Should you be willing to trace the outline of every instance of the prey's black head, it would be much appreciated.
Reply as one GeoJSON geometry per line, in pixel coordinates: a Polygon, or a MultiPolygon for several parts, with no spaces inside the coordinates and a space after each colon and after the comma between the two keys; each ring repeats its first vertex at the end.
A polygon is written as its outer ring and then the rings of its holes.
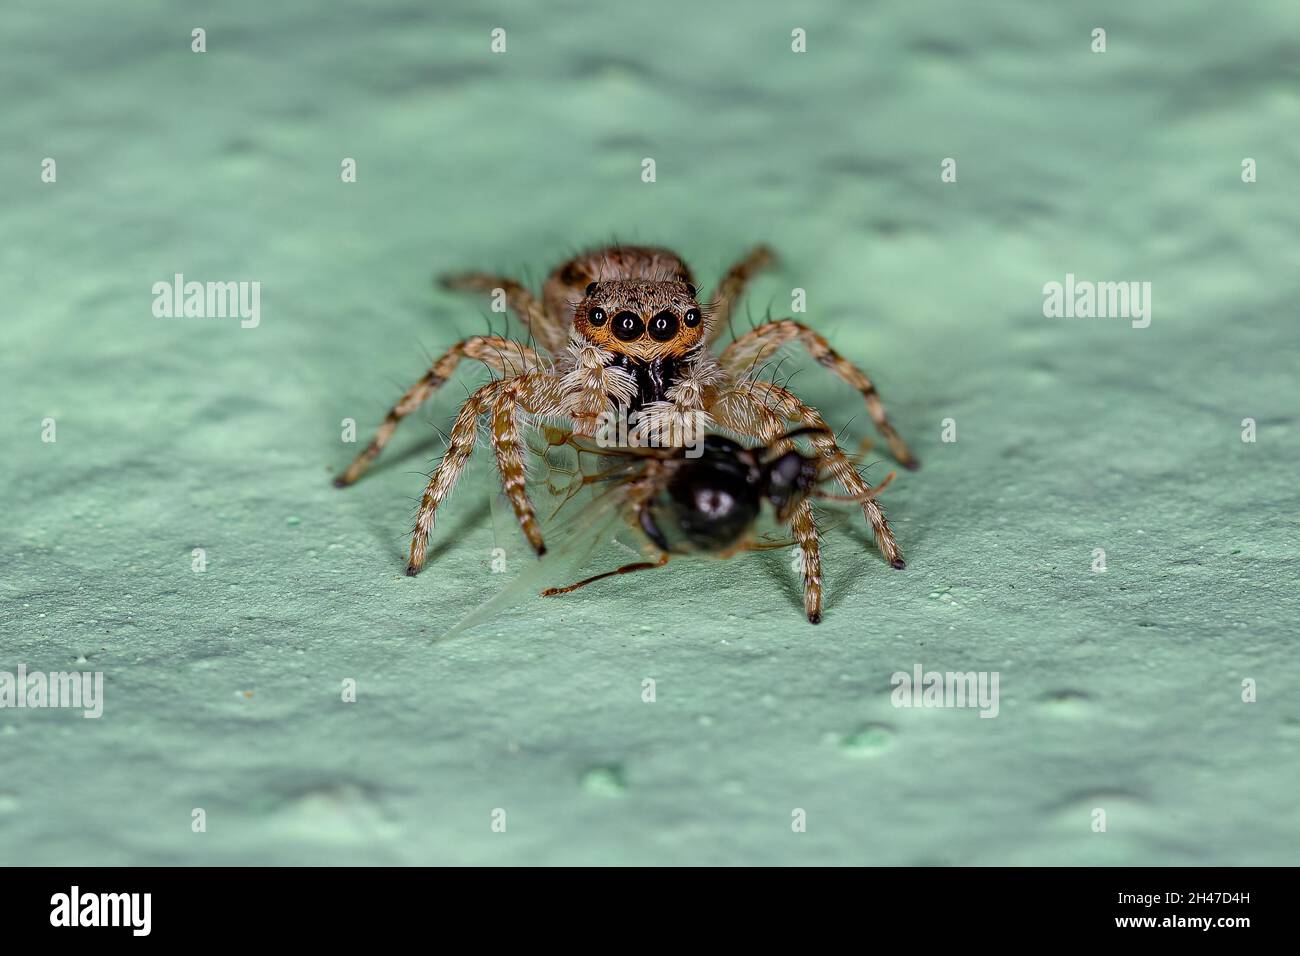
{"type": "Polygon", "coordinates": [[[739,541],[758,517],[761,500],[761,473],[752,454],[736,442],[712,434],[705,438],[699,458],[683,458],[667,487],[676,526],[693,550],[722,551],[739,541]]]}
{"type": "Polygon", "coordinates": [[[818,464],[816,460],[806,456],[795,450],[790,450],[764,466],[766,477],[764,495],[773,506],[779,520],[785,521],[795,506],[814,491],[818,481],[818,464]]]}
{"type": "Polygon", "coordinates": [[[768,461],[765,448],[749,449],[725,437],[710,434],[704,440],[700,457],[681,459],[667,489],[676,528],[694,550],[723,551],[740,542],[758,518],[764,499],[771,503],[779,520],[785,521],[795,506],[815,488],[818,476],[816,460],[792,450],[768,461]]]}

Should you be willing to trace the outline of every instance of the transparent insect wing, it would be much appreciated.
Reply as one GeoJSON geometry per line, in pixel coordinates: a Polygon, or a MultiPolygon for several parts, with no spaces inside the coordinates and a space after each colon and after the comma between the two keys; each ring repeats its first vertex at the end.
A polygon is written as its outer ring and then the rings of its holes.
{"type": "Polygon", "coordinates": [[[509,610],[528,602],[542,602],[541,592],[549,587],[566,585],[583,576],[582,570],[598,552],[612,551],[626,564],[629,549],[636,553],[641,544],[624,520],[624,486],[617,474],[606,477],[609,469],[599,470],[600,460],[588,454],[577,454],[571,446],[533,449],[537,482],[530,481],[530,488],[535,488],[534,501],[547,547],[546,555],[536,558],[519,528],[505,495],[495,495],[491,503],[496,545],[504,554],[507,572],[487,578],[488,586],[503,578],[506,583],[453,624],[444,638],[490,622],[509,610]],[[597,475],[607,480],[584,481],[584,477],[597,475]]]}

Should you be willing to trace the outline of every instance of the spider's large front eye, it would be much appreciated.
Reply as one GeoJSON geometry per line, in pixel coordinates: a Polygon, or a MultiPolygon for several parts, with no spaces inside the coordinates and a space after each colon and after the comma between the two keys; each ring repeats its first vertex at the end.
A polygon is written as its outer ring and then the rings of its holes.
{"type": "Polygon", "coordinates": [[[605,324],[607,316],[603,308],[595,307],[588,312],[588,320],[591,325],[599,327],[605,324]]]}
{"type": "Polygon", "coordinates": [[[645,330],[644,323],[638,315],[629,311],[624,311],[615,315],[612,321],[612,329],[615,336],[621,341],[630,342],[641,337],[645,330]]]}
{"type": "Polygon", "coordinates": [[[684,314],[684,323],[689,328],[697,327],[701,321],[701,313],[699,309],[695,308],[691,308],[684,314]]]}
{"type": "Polygon", "coordinates": [[[648,327],[650,336],[655,340],[661,342],[668,342],[674,338],[678,330],[678,319],[672,312],[664,311],[655,315],[651,320],[648,327]]]}

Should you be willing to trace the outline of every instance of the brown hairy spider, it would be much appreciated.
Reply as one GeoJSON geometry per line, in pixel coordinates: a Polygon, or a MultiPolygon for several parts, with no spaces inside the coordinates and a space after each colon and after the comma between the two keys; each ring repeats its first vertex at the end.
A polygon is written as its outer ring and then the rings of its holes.
{"type": "MultiPolygon", "coordinates": [[[[775,261],[770,249],[759,246],[727,271],[712,299],[703,304],[690,271],[678,255],[660,247],[614,246],[582,254],[559,266],[546,280],[540,302],[518,281],[477,272],[445,278],[445,288],[481,292],[500,290],[539,348],[494,335],[469,337],[453,346],[396,402],[372,440],[334,483],[341,487],[357,482],[388,442],[400,421],[422,406],[465,357],[480,361],[499,377],[472,392],[455,418],[444,457],[430,476],[416,516],[407,575],[418,574],[424,563],[434,514],[460,477],[477,442],[480,419],[489,416],[491,444],[505,491],[524,534],[538,555],[546,553],[541,530],[526,489],[522,427],[549,421],[584,437],[598,436],[611,416],[635,414],[638,435],[669,446],[685,445],[686,436],[717,428],[767,445],[779,440],[791,425],[806,428],[827,472],[861,506],[882,556],[896,569],[905,566],[894,536],[866,481],[838,445],[820,413],[774,382],[759,379],[755,369],[784,345],[796,341],[820,364],[860,391],[874,424],[901,465],[914,469],[919,464],[890,423],[871,379],[835,352],[820,334],[790,319],[768,322],[739,337],[716,355],[709,349],[727,324],[748,280],[775,261]]],[[[821,575],[811,503],[804,499],[790,516],[805,552],[805,577],[821,575]]]]}

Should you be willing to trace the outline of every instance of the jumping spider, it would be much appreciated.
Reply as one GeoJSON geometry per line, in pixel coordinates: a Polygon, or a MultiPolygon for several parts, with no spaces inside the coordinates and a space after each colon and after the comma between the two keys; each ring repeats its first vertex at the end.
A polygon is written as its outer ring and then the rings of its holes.
{"type": "MultiPolygon", "coordinates": [[[[866,481],[839,447],[820,413],[774,382],[759,379],[754,371],[783,345],[797,341],[817,362],[860,391],[874,424],[901,465],[914,469],[918,463],[889,421],[874,385],[863,372],[837,354],[820,334],[790,319],[768,322],[743,335],[715,355],[710,348],[725,328],[748,280],[775,261],[769,249],[759,246],[727,271],[712,299],[700,299],[693,275],[679,256],[661,247],[615,246],[584,253],[559,266],[546,280],[541,301],[517,281],[477,272],[445,278],[445,288],[479,292],[501,290],[539,348],[494,335],[470,337],[451,347],[394,405],[372,440],[335,482],[340,487],[357,482],[391,438],[399,422],[422,406],[465,356],[482,362],[498,376],[469,395],[454,420],[446,453],[430,477],[416,516],[407,574],[416,575],[424,564],[434,514],[463,471],[477,441],[480,418],[489,415],[491,444],[505,491],[525,536],[538,554],[545,554],[542,532],[525,487],[525,450],[520,428],[543,420],[557,423],[577,436],[594,437],[610,415],[638,413],[638,428],[669,443],[699,428],[724,430],[766,445],[778,440],[790,426],[805,427],[828,472],[861,506],[883,556],[895,569],[905,566],[892,532],[866,481]]],[[[804,579],[821,578],[812,504],[805,498],[790,516],[805,552],[804,579]]]]}

